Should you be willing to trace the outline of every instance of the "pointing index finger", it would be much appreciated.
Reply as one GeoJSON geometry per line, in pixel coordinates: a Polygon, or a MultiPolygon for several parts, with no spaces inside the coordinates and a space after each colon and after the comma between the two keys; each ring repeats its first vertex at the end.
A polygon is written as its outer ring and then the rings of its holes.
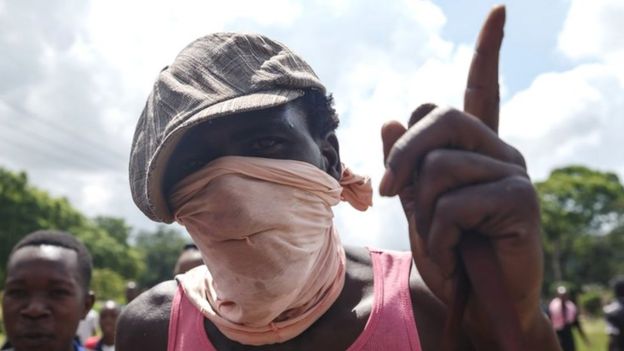
{"type": "Polygon", "coordinates": [[[476,116],[493,130],[497,132],[498,128],[499,112],[499,98],[498,69],[499,53],[503,37],[503,29],[505,21],[505,8],[502,4],[493,8],[490,12],[484,24],[478,37],[474,55],[470,67],[464,99],[464,111],[476,116]]]}

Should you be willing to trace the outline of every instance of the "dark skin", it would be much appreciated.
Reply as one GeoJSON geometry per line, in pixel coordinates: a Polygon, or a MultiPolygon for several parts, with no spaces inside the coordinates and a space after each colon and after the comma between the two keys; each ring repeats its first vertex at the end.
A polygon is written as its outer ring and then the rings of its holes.
{"type": "Polygon", "coordinates": [[[182,252],[177,261],[174,269],[174,275],[185,273],[191,269],[204,264],[199,250],[191,249],[186,251],[182,252]]]}
{"type": "Polygon", "coordinates": [[[139,295],[140,293],[139,287],[137,285],[134,281],[131,281],[126,284],[126,288],[125,293],[126,303],[129,303],[139,295]]]}
{"type": "MultiPolygon", "coordinates": [[[[201,125],[193,129],[183,140],[172,157],[171,174],[168,178],[173,184],[188,174],[179,169],[185,169],[184,164],[206,163],[221,156],[232,155],[298,160],[313,164],[337,178],[340,171],[337,140],[333,132],[323,137],[316,137],[309,131],[305,109],[295,102],[277,108],[232,116],[201,125]],[[207,156],[202,156],[202,150],[210,150],[207,156]]],[[[239,344],[224,337],[209,321],[205,320],[205,329],[210,340],[220,350],[344,350],[357,338],[367,321],[372,304],[373,280],[370,258],[366,249],[347,248],[347,282],[338,300],[326,314],[310,328],[298,337],[283,344],[263,347],[251,347],[239,344]],[[341,330],[340,335],[335,335],[334,330],[341,330]]],[[[140,345],[149,345],[149,350],[165,350],[170,304],[177,285],[171,281],[163,283],[140,296],[124,311],[119,323],[117,347],[122,351],[134,349],[140,345]],[[129,328],[138,328],[142,332],[122,333],[129,328]],[[141,333],[149,333],[146,337],[137,338],[141,333]]],[[[419,302],[414,304],[416,320],[423,334],[422,343],[434,349],[442,328],[444,309],[440,303],[426,288],[418,276],[417,271],[412,269],[413,298],[419,302]]]]}
{"type": "Polygon", "coordinates": [[[4,322],[8,339],[17,351],[66,351],[73,350],[72,343],[78,323],[84,318],[93,305],[94,297],[84,285],[78,266],[77,253],[71,249],[47,245],[27,246],[16,250],[8,261],[5,290],[2,302],[4,322]]]}
{"type": "MultiPolygon", "coordinates": [[[[492,239],[503,275],[503,280],[520,318],[521,332],[527,350],[558,350],[556,339],[547,319],[539,311],[539,294],[542,276],[539,217],[535,193],[528,178],[521,154],[497,137],[498,115],[498,57],[505,9],[497,8],[492,11],[482,30],[467,86],[465,111],[426,105],[414,111],[407,130],[398,122],[390,122],[382,127],[386,172],[380,186],[381,195],[400,196],[408,222],[413,257],[419,271],[412,269],[410,279],[412,304],[423,351],[439,350],[447,304],[452,301],[452,286],[456,261],[453,253],[464,230],[475,230],[492,239]]],[[[194,128],[183,140],[176,151],[166,177],[169,187],[207,162],[222,156],[235,155],[299,160],[313,164],[338,179],[339,165],[338,142],[333,132],[318,137],[309,131],[304,110],[294,102],[279,108],[226,117],[194,128]]],[[[218,350],[345,350],[361,332],[369,315],[372,299],[372,276],[371,263],[366,250],[347,248],[347,267],[345,287],[338,299],[326,314],[301,335],[285,343],[263,347],[244,346],[225,338],[209,321],[205,321],[205,332],[218,350]]],[[[176,287],[174,282],[166,282],[142,296],[125,311],[120,320],[118,347],[122,351],[148,345],[154,350],[165,350],[170,303],[176,287]]],[[[470,298],[462,329],[470,341],[459,341],[462,350],[498,350],[492,326],[479,301],[470,298]]]]}
{"type": "Polygon", "coordinates": [[[118,317],[120,313],[120,306],[114,301],[110,300],[105,302],[100,312],[99,318],[99,322],[102,333],[102,340],[105,345],[114,345],[115,341],[115,337],[116,325],[118,317]]]}

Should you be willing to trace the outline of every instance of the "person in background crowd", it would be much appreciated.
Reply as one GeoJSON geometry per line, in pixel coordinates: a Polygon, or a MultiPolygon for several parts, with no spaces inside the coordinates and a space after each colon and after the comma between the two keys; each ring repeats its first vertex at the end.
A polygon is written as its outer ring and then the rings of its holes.
{"type": "Polygon", "coordinates": [[[174,271],[174,276],[180,274],[185,273],[191,269],[204,264],[201,255],[201,254],[196,245],[191,243],[184,246],[183,250],[178,259],[175,266],[174,271]]]}
{"type": "Polygon", "coordinates": [[[88,339],[96,334],[99,328],[98,323],[99,316],[97,310],[91,309],[85,318],[81,320],[76,331],[76,335],[81,344],[85,344],[88,339]]]}
{"type": "Polygon", "coordinates": [[[78,325],[92,307],[94,302],[94,294],[89,290],[92,268],[91,257],[84,244],[69,233],[54,231],[37,231],[27,235],[14,246],[8,259],[4,293],[2,297],[2,310],[5,329],[8,342],[4,349],[14,351],[37,350],[53,351],[84,350],[80,344],[74,339],[78,325]]]}
{"type": "Polygon", "coordinates": [[[127,304],[128,304],[138,296],[141,292],[136,282],[134,281],[128,281],[126,285],[125,292],[126,305],[127,304]]]}
{"type": "Polygon", "coordinates": [[[548,312],[553,326],[557,334],[561,347],[563,351],[573,351],[576,349],[572,329],[576,328],[586,344],[590,344],[582,328],[579,318],[579,312],[574,302],[570,300],[567,288],[564,286],[559,286],[556,291],[557,295],[549,304],[548,312]]]}
{"type": "Polygon", "coordinates": [[[115,336],[117,319],[121,310],[120,306],[114,300],[108,300],[103,304],[99,314],[99,322],[102,334],[101,337],[92,337],[85,343],[85,347],[90,350],[97,351],[115,351],[115,336]]]}
{"type": "Polygon", "coordinates": [[[614,292],[614,301],[605,307],[604,310],[607,326],[607,331],[609,338],[608,351],[624,351],[624,276],[619,276],[613,279],[612,284],[614,292]]]}

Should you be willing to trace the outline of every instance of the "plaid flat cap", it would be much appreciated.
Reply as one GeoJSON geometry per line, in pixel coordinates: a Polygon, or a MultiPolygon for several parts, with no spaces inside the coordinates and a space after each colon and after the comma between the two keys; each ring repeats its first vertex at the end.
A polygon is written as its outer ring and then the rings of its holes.
{"type": "Polygon", "coordinates": [[[211,119],[244,112],[279,106],[302,96],[305,90],[315,89],[325,94],[325,89],[312,69],[305,61],[282,44],[261,35],[233,33],[215,33],[197,39],[181,51],[172,64],[164,68],[158,76],[137,124],[132,144],[129,166],[129,179],[133,200],[142,212],[154,221],[170,223],[174,220],[168,205],[162,182],[169,159],[181,138],[194,126],[211,119]]]}

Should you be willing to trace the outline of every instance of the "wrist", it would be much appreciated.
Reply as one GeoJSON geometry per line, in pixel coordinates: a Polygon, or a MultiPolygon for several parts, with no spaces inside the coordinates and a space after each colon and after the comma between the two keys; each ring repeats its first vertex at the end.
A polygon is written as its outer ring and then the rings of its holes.
{"type": "Polygon", "coordinates": [[[546,315],[539,308],[536,312],[532,323],[528,327],[525,332],[525,346],[527,350],[560,350],[558,340],[550,321],[546,315]]]}
{"type": "MultiPolygon", "coordinates": [[[[528,311],[520,316],[522,348],[528,350],[559,350],[558,341],[554,331],[549,320],[539,307],[535,307],[529,314],[528,311]]],[[[469,315],[467,314],[463,324],[464,330],[476,350],[500,350],[501,345],[493,331],[490,320],[483,313],[476,315],[469,315]]]]}

